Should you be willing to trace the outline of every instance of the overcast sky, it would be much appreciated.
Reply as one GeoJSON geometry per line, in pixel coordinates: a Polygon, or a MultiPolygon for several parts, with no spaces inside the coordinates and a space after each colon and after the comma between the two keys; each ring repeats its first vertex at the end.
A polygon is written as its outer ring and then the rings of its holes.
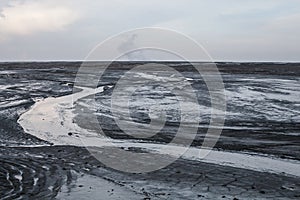
{"type": "Polygon", "coordinates": [[[188,35],[204,46],[214,60],[241,61],[300,61],[300,0],[146,0],[111,0],[107,1],[101,0],[97,1],[93,0],[0,0],[0,61],[15,60],[83,60],[92,49],[100,42],[107,38],[120,32],[135,28],[148,27],[159,27],[172,29],[188,35]]]}

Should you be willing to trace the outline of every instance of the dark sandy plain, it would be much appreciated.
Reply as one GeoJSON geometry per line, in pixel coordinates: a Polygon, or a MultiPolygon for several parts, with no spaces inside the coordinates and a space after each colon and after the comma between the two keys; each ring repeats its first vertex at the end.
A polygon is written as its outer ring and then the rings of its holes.
{"type": "MultiPolygon", "coordinates": [[[[37,100],[49,97],[58,97],[73,93],[72,87],[78,69],[81,63],[59,62],[49,63],[0,63],[0,193],[0,199],[300,199],[300,177],[284,173],[276,173],[214,164],[181,158],[167,167],[151,173],[133,174],[121,172],[108,168],[92,156],[84,147],[74,146],[57,146],[48,141],[44,141],[27,133],[17,122],[20,116],[31,108],[37,100]]],[[[300,157],[300,86],[300,64],[268,63],[217,63],[225,84],[227,99],[227,112],[225,124],[221,137],[214,149],[218,151],[224,151],[257,154],[280,159],[299,161],[300,157]]],[[[123,133],[116,125],[110,116],[109,106],[109,97],[114,87],[110,87],[101,93],[96,94],[96,101],[99,105],[98,119],[106,135],[111,138],[125,140],[134,139],[123,133]]],[[[201,91],[198,100],[200,105],[209,106],[209,96],[203,81],[190,65],[182,63],[165,63],[179,71],[191,82],[196,91],[201,91]]],[[[174,136],[179,122],[176,117],[176,113],[171,113],[163,130],[154,137],[142,140],[146,143],[168,143],[174,136]]],[[[113,86],[123,74],[129,69],[142,63],[113,63],[98,86],[113,86]]],[[[203,116],[203,121],[199,124],[198,135],[193,143],[195,147],[201,145],[209,120],[208,116],[203,116]]],[[[137,106],[132,116],[137,122],[148,123],[149,117],[137,108],[139,104],[132,104],[137,106]]],[[[79,115],[73,120],[85,129],[87,122],[79,115]]],[[[129,148],[128,151],[139,151],[139,149],[129,148]]],[[[159,98],[167,98],[171,95],[164,95],[159,98]]],[[[69,133],[64,133],[70,137],[75,137],[69,133]]],[[[143,94],[149,97],[154,94],[143,94]]]]}

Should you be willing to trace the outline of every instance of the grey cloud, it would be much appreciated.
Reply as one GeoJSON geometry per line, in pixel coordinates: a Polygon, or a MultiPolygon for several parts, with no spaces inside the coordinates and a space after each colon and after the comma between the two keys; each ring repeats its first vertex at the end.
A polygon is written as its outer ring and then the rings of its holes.
{"type": "MultiPolygon", "coordinates": [[[[237,0],[193,0],[189,1],[177,0],[155,0],[151,1],[129,0],[96,1],[92,0],[68,0],[64,1],[52,0],[22,0],[23,4],[32,4],[32,2],[49,5],[53,7],[63,7],[66,11],[64,15],[51,24],[46,16],[44,19],[46,26],[38,24],[34,26],[21,26],[17,29],[16,23],[1,22],[4,18],[0,16],[0,37],[7,39],[0,41],[0,60],[82,60],[92,48],[105,39],[110,36],[130,29],[153,26],[172,29],[186,34],[205,46],[215,60],[291,60],[300,59],[297,55],[300,51],[299,38],[295,33],[300,33],[300,28],[294,24],[300,21],[296,14],[300,12],[300,2],[292,0],[247,0],[243,1],[237,0]],[[68,12],[75,14],[74,16],[68,12]]],[[[2,15],[5,15],[5,19],[22,19],[26,21],[26,17],[12,17],[11,12],[5,12],[1,11],[2,15]]],[[[134,38],[128,38],[124,45],[134,45],[134,38]]],[[[138,57],[145,57],[145,52],[135,55],[130,55],[132,59],[138,57]]],[[[0,8],[7,9],[7,2],[0,1],[0,8]]],[[[43,5],[35,11],[41,12],[46,9],[43,5]]]]}
{"type": "Polygon", "coordinates": [[[31,0],[27,1],[12,1],[15,3],[11,5],[3,7],[1,12],[2,18],[0,18],[0,39],[6,39],[11,37],[15,35],[25,35],[37,33],[47,31],[45,32],[50,32],[63,29],[66,26],[74,22],[78,17],[74,11],[64,4],[58,5],[48,0],[38,1],[31,0]]]}

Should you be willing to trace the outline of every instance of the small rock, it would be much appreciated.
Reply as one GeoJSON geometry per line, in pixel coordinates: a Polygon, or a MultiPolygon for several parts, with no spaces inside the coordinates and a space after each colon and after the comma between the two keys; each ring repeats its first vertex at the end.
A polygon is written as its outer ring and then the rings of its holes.
{"type": "Polygon", "coordinates": [[[109,89],[109,87],[108,86],[104,86],[103,89],[105,91],[109,89]]]}

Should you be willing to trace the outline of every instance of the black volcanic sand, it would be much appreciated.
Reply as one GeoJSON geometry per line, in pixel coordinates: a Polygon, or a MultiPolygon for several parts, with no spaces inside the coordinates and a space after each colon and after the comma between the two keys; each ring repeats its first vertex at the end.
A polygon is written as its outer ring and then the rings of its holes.
{"type": "MultiPolygon", "coordinates": [[[[80,63],[56,62],[58,63],[0,63],[0,184],[0,199],[56,199],[78,199],[81,190],[83,194],[91,194],[93,199],[100,199],[109,196],[110,199],[123,199],[127,196],[120,195],[120,191],[132,197],[131,199],[300,199],[299,177],[290,177],[284,174],[278,175],[228,167],[180,159],[168,167],[155,172],[144,174],[126,174],[107,168],[91,156],[85,148],[67,146],[17,147],[21,145],[52,145],[47,142],[41,140],[28,134],[17,123],[19,116],[33,105],[37,98],[56,97],[71,93],[74,79],[80,63]],[[95,176],[104,189],[112,187],[108,190],[103,191],[103,196],[99,196],[100,186],[89,180],[95,176]],[[87,177],[87,181],[81,181],[83,177],[87,177]]],[[[258,120],[241,121],[233,120],[226,120],[226,128],[223,132],[220,140],[215,148],[220,149],[240,151],[247,151],[270,154],[281,157],[300,160],[300,148],[299,135],[278,134],[282,132],[290,133],[300,133],[299,123],[287,120],[280,121],[258,120]],[[247,127],[251,129],[239,130],[231,129],[232,126],[247,127]]],[[[300,64],[246,63],[242,64],[226,63],[218,63],[219,69],[223,75],[226,89],[237,83],[232,84],[233,79],[226,76],[250,76],[257,75],[275,78],[297,79],[300,74],[300,64]]],[[[104,126],[107,135],[113,138],[128,139],[110,120],[104,117],[99,120],[104,126]]],[[[122,74],[126,70],[142,63],[114,63],[111,67],[111,72],[122,74]]],[[[168,142],[173,136],[171,127],[176,127],[176,123],[168,127],[171,134],[162,134],[147,141],[156,142],[168,142]]],[[[187,64],[166,63],[173,66],[179,71],[183,72],[190,76],[192,71],[187,64]]],[[[113,85],[117,78],[113,76],[106,76],[99,85],[113,85]]],[[[194,145],[198,145],[202,141],[205,128],[200,129],[194,145]]],[[[100,101],[106,98],[111,91],[107,91],[96,96],[100,101]]],[[[201,87],[194,83],[195,88],[201,87]]]]}
{"type": "MultiPolygon", "coordinates": [[[[288,89],[289,85],[283,85],[287,82],[293,82],[293,87],[297,87],[300,91],[300,65],[296,63],[292,64],[252,63],[217,63],[218,67],[223,79],[226,90],[234,94],[240,92],[239,89],[249,89],[249,92],[256,92],[257,96],[249,100],[238,95],[235,99],[227,101],[227,115],[221,137],[215,147],[217,149],[251,152],[257,153],[270,154],[283,158],[288,158],[300,160],[300,142],[299,138],[300,130],[299,116],[300,108],[300,92],[297,99],[284,100],[266,97],[260,99],[262,95],[279,95],[284,96],[295,93],[294,88],[288,89]],[[265,80],[269,80],[269,82],[261,82],[265,80]],[[239,115],[231,114],[231,112],[239,115]]],[[[110,109],[110,98],[116,83],[123,74],[128,70],[132,68],[138,64],[134,63],[123,65],[119,63],[115,63],[108,68],[98,85],[105,86],[113,86],[100,93],[95,95],[99,115],[98,120],[105,135],[117,139],[135,139],[122,131],[115,122],[110,109]]],[[[190,64],[182,64],[166,63],[182,73],[183,76],[192,79],[192,86],[197,92],[199,104],[210,107],[210,99],[208,90],[204,81],[190,64]]],[[[176,134],[181,120],[171,120],[166,122],[165,126],[159,133],[152,137],[143,140],[153,142],[167,143],[171,141],[176,134]]],[[[81,127],[89,129],[98,125],[92,125],[91,114],[85,107],[79,105],[76,107],[78,115],[75,120],[81,127]]],[[[202,118],[197,136],[192,145],[193,146],[201,146],[209,124],[210,116],[201,116],[202,118]]],[[[135,95],[138,97],[145,97],[150,100],[155,99],[159,101],[167,98],[173,95],[168,93],[162,94],[153,92],[158,86],[150,83],[149,91],[135,95]]],[[[149,123],[150,119],[148,115],[143,112],[137,111],[130,113],[134,121],[145,124],[149,123]]],[[[131,108],[133,110],[139,110],[139,106],[131,108]]],[[[174,111],[178,107],[174,103],[174,111]]],[[[247,95],[247,91],[246,93],[240,95],[247,95]]]]}
{"type": "MultiPolygon", "coordinates": [[[[128,174],[112,170],[105,167],[100,162],[93,158],[87,150],[83,148],[67,146],[55,146],[51,147],[27,148],[0,148],[1,155],[0,157],[1,167],[0,182],[1,180],[0,193],[1,199],[15,199],[22,197],[21,199],[53,199],[63,186],[70,189],[70,197],[76,198],[76,196],[72,196],[72,191],[77,190],[84,189],[92,193],[100,189],[88,181],[83,184],[75,181],[80,177],[90,175],[98,177],[105,180],[114,184],[116,188],[121,187],[126,191],[132,192],[132,200],[136,197],[140,199],[244,199],[268,198],[277,199],[298,199],[300,196],[300,189],[299,178],[295,178],[282,175],[278,175],[267,173],[256,172],[248,170],[184,160],[180,159],[169,166],[158,171],[144,174],[128,174]]],[[[114,186],[111,189],[105,192],[110,194],[112,199],[115,199],[114,192],[114,186]]],[[[103,199],[95,195],[94,199],[103,199]]]]}
{"type": "Polygon", "coordinates": [[[46,143],[26,133],[16,122],[20,115],[27,110],[33,105],[36,99],[51,97],[56,97],[72,93],[72,85],[74,81],[74,77],[77,71],[79,65],[63,63],[6,63],[2,63],[0,66],[0,118],[1,121],[0,126],[1,135],[0,133],[0,144],[5,146],[6,145],[33,144],[41,144],[46,143]],[[70,86],[66,84],[71,83],[70,86]]]}

